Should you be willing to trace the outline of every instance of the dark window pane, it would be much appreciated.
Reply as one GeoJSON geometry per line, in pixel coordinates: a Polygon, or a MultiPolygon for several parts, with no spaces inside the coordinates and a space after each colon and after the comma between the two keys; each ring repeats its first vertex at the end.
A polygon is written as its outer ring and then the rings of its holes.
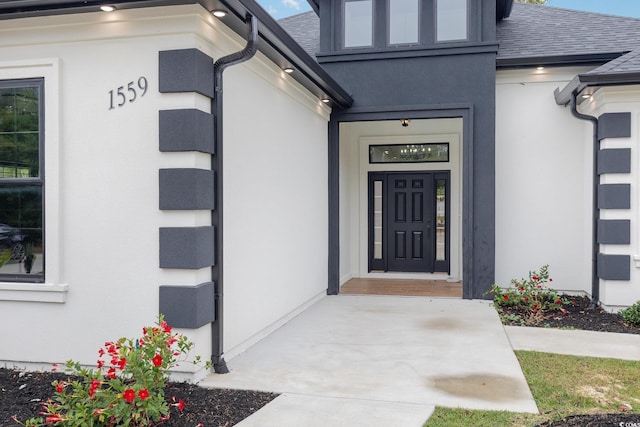
{"type": "Polygon", "coordinates": [[[9,88],[0,89],[0,178],[16,178],[39,177],[39,156],[40,134],[39,111],[39,88],[35,87],[9,88]]]}
{"type": "Polygon", "coordinates": [[[449,161],[449,145],[446,143],[427,143],[423,144],[409,144],[387,145],[373,145],[369,146],[370,154],[369,159],[371,163],[406,163],[429,162],[445,162],[449,161]]]}
{"type": "Polygon", "coordinates": [[[0,185],[0,275],[22,275],[26,274],[37,275],[43,275],[43,246],[42,187],[37,185],[21,186],[12,186],[0,185]]]}
{"type": "Polygon", "coordinates": [[[34,281],[39,282],[44,281],[43,226],[43,178],[40,174],[42,167],[40,160],[42,145],[42,125],[40,116],[42,80],[28,80],[0,81],[0,280],[34,281]]]}

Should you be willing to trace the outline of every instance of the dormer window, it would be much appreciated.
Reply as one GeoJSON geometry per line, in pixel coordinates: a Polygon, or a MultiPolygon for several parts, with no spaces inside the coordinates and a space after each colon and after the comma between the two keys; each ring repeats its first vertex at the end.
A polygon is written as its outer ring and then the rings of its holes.
{"type": "Polygon", "coordinates": [[[419,42],[419,25],[420,9],[418,0],[388,0],[389,19],[388,22],[388,42],[391,45],[406,44],[415,44],[419,42]]]}
{"type": "Polygon", "coordinates": [[[348,48],[353,47],[368,47],[373,46],[373,0],[344,0],[344,46],[348,48]]]}
{"type": "Polygon", "coordinates": [[[451,41],[466,40],[468,37],[468,0],[436,0],[436,24],[437,32],[436,41],[451,41]]]}
{"type": "Polygon", "coordinates": [[[441,42],[449,43],[454,42],[469,41],[475,30],[470,30],[470,17],[478,15],[480,9],[475,0],[341,0],[335,3],[341,8],[336,11],[338,23],[335,41],[335,49],[359,50],[369,48],[379,49],[396,48],[436,47],[441,42]]]}

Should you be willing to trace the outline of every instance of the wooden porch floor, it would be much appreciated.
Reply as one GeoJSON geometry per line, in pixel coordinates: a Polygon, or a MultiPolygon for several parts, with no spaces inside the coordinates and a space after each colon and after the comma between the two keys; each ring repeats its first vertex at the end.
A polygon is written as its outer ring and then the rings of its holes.
{"type": "Polygon", "coordinates": [[[367,278],[353,278],[343,284],[340,290],[340,294],[361,295],[388,295],[411,296],[422,296],[441,297],[462,298],[462,282],[453,283],[442,280],[391,279],[367,278]]]}

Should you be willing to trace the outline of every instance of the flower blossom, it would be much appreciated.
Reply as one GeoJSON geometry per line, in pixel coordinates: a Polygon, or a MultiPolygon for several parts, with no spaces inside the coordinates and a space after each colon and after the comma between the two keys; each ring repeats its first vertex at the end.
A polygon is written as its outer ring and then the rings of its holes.
{"type": "Polygon", "coordinates": [[[163,359],[161,355],[157,354],[152,358],[152,362],[154,366],[159,367],[162,365],[163,359]]]}
{"type": "Polygon", "coordinates": [[[127,403],[131,403],[135,398],[136,395],[134,390],[132,389],[126,389],[123,394],[123,398],[127,403]]]}

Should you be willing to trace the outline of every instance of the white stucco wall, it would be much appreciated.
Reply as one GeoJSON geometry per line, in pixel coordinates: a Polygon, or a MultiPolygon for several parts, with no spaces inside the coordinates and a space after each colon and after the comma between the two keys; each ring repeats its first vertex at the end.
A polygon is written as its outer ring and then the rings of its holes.
{"type": "MultiPolygon", "coordinates": [[[[161,153],[158,148],[158,111],[162,109],[197,108],[209,112],[209,100],[199,95],[158,93],[158,51],[196,47],[216,59],[242,47],[242,41],[198,5],[3,21],[0,31],[0,79],[45,76],[46,111],[46,285],[0,284],[0,362],[60,362],[72,358],[83,363],[94,363],[98,348],[107,340],[125,336],[138,337],[142,326],[152,323],[158,310],[158,285],[191,285],[210,281],[210,268],[193,271],[160,269],[158,259],[158,227],[210,225],[210,212],[161,212],[158,207],[158,169],[173,167],[210,168],[209,155],[194,153],[161,153]],[[149,86],[146,96],[109,111],[109,92],[145,76],[149,86]]],[[[309,95],[259,54],[251,63],[228,69],[225,75],[226,195],[226,225],[228,232],[225,239],[227,284],[226,349],[241,342],[326,290],[326,147],[328,108],[309,95]]],[[[209,325],[196,330],[182,330],[197,343],[195,353],[208,358],[211,350],[209,325]]]]}
{"type": "Polygon", "coordinates": [[[591,265],[592,159],[592,124],[573,118],[569,108],[556,105],[554,98],[554,90],[565,85],[576,74],[586,70],[574,69],[499,71],[497,76],[496,99],[496,283],[506,287],[513,278],[527,277],[528,272],[548,263],[553,282],[551,286],[559,290],[591,292],[591,265]]]}
{"type": "Polygon", "coordinates": [[[326,294],[328,279],[328,172],[328,130],[329,110],[317,99],[289,84],[290,77],[271,64],[257,57],[243,66],[229,68],[224,75],[224,175],[224,210],[225,341],[225,351],[232,351],[248,338],[260,333],[265,326],[279,321],[282,317],[315,298],[326,294]]]}
{"type": "Polygon", "coordinates": [[[639,180],[640,154],[637,149],[640,138],[640,87],[636,86],[625,86],[623,87],[606,87],[599,90],[587,101],[580,106],[580,112],[598,117],[606,113],[631,112],[631,136],[627,138],[609,138],[601,140],[601,149],[624,148],[631,148],[631,173],[613,174],[605,174],[600,177],[600,184],[630,184],[631,204],[631,209],[604,209],[600,211],[600,217],[605,220],[610,219],[625,219],[630,220],[631,231],[630,244],[626,245],[600,245],[600,253],[614,255],[630,255],[630,281],[600,280],[600,301],[609,308],[617,308],[631,305],[640,299],[640,230],[638,226],[640,219],[640,206],[638,198],[639,180]]]}

